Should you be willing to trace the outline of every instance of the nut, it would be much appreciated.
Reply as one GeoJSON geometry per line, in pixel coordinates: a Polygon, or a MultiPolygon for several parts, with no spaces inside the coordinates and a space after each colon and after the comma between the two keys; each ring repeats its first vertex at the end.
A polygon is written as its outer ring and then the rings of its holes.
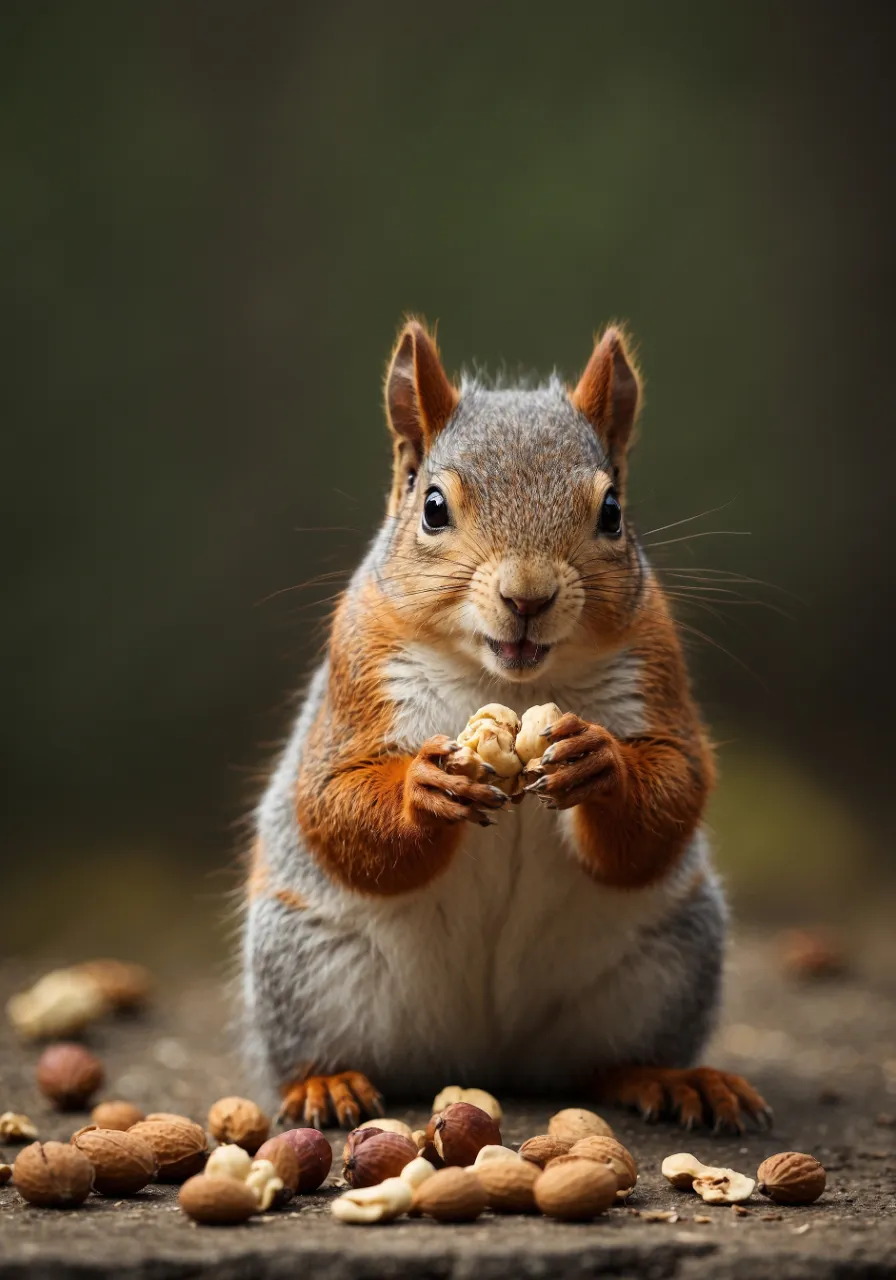
{"type": "Polygon", "coordinates": [[[705,1166],[690,1153],[678,1153],[667,1157],[662,1162],[661,1171],[664,1177],[677,1189],[690,1190],[695,1178],[708,1171],[709,1167],[705,1166]]]}
{"type": "Polygon", "coordinates": [[[252,1167],[252,1157],[242,1148],[234,1144],[226,1144],[218,1147],[209,1155],[204,1171],[208,1176],[223,1177],[230,1177],[240,1181],[245,1181],[252,1167]]]}
{"type": "Polygon", "coordinates": [[[844,950],[834,937],[822,929],[790,931],[784,934],[781,941],[783,966],[794,977],[808,981],[841,976],[848,968],[844,950]]]}
{"type": "Polygon", "coordinates": [[[538,763],[547,745],[543,731],[563,716],[560,709],[554,702],[531,707],[523,714],[521,725],[516,737],[515,750],[524,765],[529,766],[538,763]]]}
{"type": "Polygon", "coordinates": [[[475,712],[457,738],[460,746],[469,748],[477,754],[481,760],[492,767],[502,780],[514,780],[522,770],[522,763],[514,748],[515,738],[521,722],[512,710],[499,704],[488,704],[475,712]]]}
{"type": "Polygon", "coordinates": [[[138,1193],[154,1178],[156,1171],[155,1155],[148,1143],[133,1133],[88,1126],[73,1134],[70,1144],[83,1153],[94,1167],[94,1189],[102,1195],[113,1196],[128,1196],[138,1193]]]}
{"type": "Polygon", "coordinates": [[[476,1174],[485,1190],[488,1207],[500,1213],[525,1213],[537,1211],[534,1194],[535,1185],[543,1175],[539,1168],[533,1162],[517,1159],[511,1160],[498,1159],[487,1161],[476,1169],[476,1174]]]}
{"type": "Polygon", "coordinates": [[[351,1187],[373,1186],[389,1178],[398,1176],[406,1165],[416,1158],[418,1154],[416,1147],[412,1140],[391,1132],[373,1133],[372,1137],[367,1137],[371,1130],[355,1131],[355,1137],[360,1132],[364,1139],[346,1147],[347,1154],[343,1166],[343,1175],[351,1187]]]}
{"type": "Polygon", "coordinates": [[[270,1129],[270,1119],[252,1100],[230,1095],[214,1103],[208,1114],[208,1127],[214,1137],[220,1142],[237,1144],[253,1155],[268,1137],[270,1129]]]}
{"type": "Polygon", "coordinates": [[[11,1143],[29,1142],[37,1138],[37,1129],[27,1115],[10,1112],[0,1113],[0,1143],[11,1143]]]}
{"type": "Polygon", "coordinates": [[[486,1091],[476,1088],[465,1089],[459,1086],[445,1086],[435,1098],[432,1105],[432,1114],[437,1114],[455,1102],[466,1102],[478,1107],[489,1115],[495,1122],[500,1122],[503,1117],[502,1107],[496,1098],[486,1091]]]}
{"type": "Polygon", "coordinates": [[[6,1183],[11,1179],[13,1171],[11,1166],[4,1163],[0,1163],[0,1187],[6,1183]]]}
{"type": "Polygon", "coordinates": [[[439,1221],[450,1222],[472,1221],[480,1215],[486,1207],[487,1199],[486,1192],[477,1174],[468,1168],[451,1167],[437,1171],[415,1190],[413,1198],[413,1209],[439,1221]]]}
{"type": "Polygon", "coordinates": [[[287,1203],[295,1194],[298,1188],[300,1176],[299,1158],[293,1147],[280,1135],[264,1143],[256,1153],[256,1161],[264,1160],[270,1161],[282,1183],[282,1188],[275,1199],[278,1206],[287,1203]]]}
{"type": "Polygon", "coordinates": [[[99,959],[80,964],[68,971],[75,974],[86,976],[96,983],[110,1007],[118,1011],[132,1010],[143,1006],[151,993],[153,982],[150,972],[142,965],[111,959],[99,959]]]}
{"type": "Polygon", "coordinates": [[[665,1158],[661,1167],[663,1175],[678,1189],[692,1189],[708,1203],[739,1203],[749,1198],[755,1186],[755,1181],[730,1169],[705,1166],[690,1153],[680,1153],[665,1158]]]}
{"type": "Polygon", "coordinates": [[[772,1156],[762,1162],[757,1173],[758,1189],[761,1194],[780,1204],[809,1204],[817,1200],[826,1188],[826,1170],[816,1159],[804,1153],[784,1152],[772,1156]]]}
{"type": "Polygon", "coordinates": [[[450,1105],[434,1119],[432,1139],[436,1153],[445,1164],[451,1166],[464,1166],[471,1165],[482,1147],[488,1145],[503,1145],[500,1130],[492,1117],[478,1107],[466,1102],[458,1102],[450,1105]]]}
{"type": "Polygon", "coordinates": [[[615,1137],[611,1127],[596,1113],[584,1109],[569,1108],[560,1111],[550,1118],[548,1129],[549,1135],[571,1145],[582,1138],[593,1136],[615,1137]]]}
{"type": "Polygon", "coordinates": [[[245,1222],[259,1210],[258,1198],[254,1190],[245,1183],[232,1178],[199,1174],[188,1179],[181,1188],[178,1197],[178,1202],[184,1213],[195,1221],[206,1224],[229,1225],[245,1222]]]}
{"type": "Polygon", "coordinates": [[[156,1159],[158,1180],[162,1182],[182,1182],[199,1172],[205,1165],[208,1148],[205,1131],[198,1125],[183,1117],[155,1118],[151,1115],[131,1128],[128,1132],[142,1139],[151,1147],[156,1159]]]}
{"type": "Polygon", "coordinates": [[[427,1144],[427,1135],[425,1129],[417,1129],[412,1132],[412,1139],[417,1147],[418,1151],[422,1151],[427,1144]]]}
{"type": "Polygon", "coordinates": [[[409,1138],[413,1138],[413,1132],[408,1124],[398,1119],[386,1118],[377,1118],[363,1122],[360,1126],[356,1126],[360,1129],[376,1128],[382,1132],[393,1132],[409,1138]]]}
{"type": "Polygon", "coordinates": [[[610,1167],[617,1177],[618,1194],[622,1199],[629,1195],[637,1180],[637,1167],[633,1158],[628,1150],[614,1138],[592,1136],[578,1141],[571,1148],[569,1154],[595,1160],[610,1167]]]}
{"type": "Polygon", "coordinates": [[[543,1168],[552,1160],[569,1152],[572,1144],[551,1135],[546,1134],[535,1136],[522,1144],[519,1150],[519,1156],[543,1168]]]}
{"type": "Polygon", "coordinates": [[[77,1035],[106,1011],[107,1002],[98,983],[88,975],[69,969],[61,969],[48,972],[28,990],[12,997],[7,1003],[7,1014],[15,1030],[23,1039],[48,1039],[77,1035]]]}
{"type": "Polygon", "coordinates": [[[251,1163],[250,1171],[245,1181],[257,1196],[261,1211],[267,1211],[275,1202],[284,1189],[284,1183],[278,1175],[273,1163],[267,1159],[256,1160],[251,1163]]]}
{"type": "Polygon", "coordinates": [[[391,1177],[377,1185],[350,1189],[331,1203],[331,1212],[338,1220],[353,1224],[368,1224],[391,1220],[410,1209],[413,1201],[413,1188],[400,1177],[391,1177]]]}
{"type": "Polygon", "coordinates": [[[93,1185],[94,1169],[87,1157],[80,1151],[68,1144],[53,1142],[43,1144],[36,1142],[24,1148],[15,1159],[13,1174],[16,1187],[24,1199],[32,1204],[45,1207],[68,1208],[81,1204],[87,1198],[93,1185]]]}
{"type": "Polygon", "coordinates": [[[435,1173],[437,1169],[427,1160],[423,1156],[418,1156],[403,1167],[399,1176],[414,1190],[435,1173]]]}
{"type": "Polygon", "coordinates": [[[317,1129],[297,1128],[284,1131],[277,1140],[283,1140],[290,1146],[297,1158],[299,1167],[298,1193],[310,1192],[321,1186],[329,1174],[332,1163],[332,1150],[329,1142],[317,1129]]]}
{"type": "Polygon", "coordinates": [[[593,1160],[566,1156],[553,1161],[536,1180],[534,1191],[535,1201],[539,1209],[548,1216],[568,1221],[586,1221],[603,1212],[613,1204],[616,1198],[617,1186],[615,1175],[610,1168],[593,1160]]]}
{"type": "Polygon", "coordinates": [[[82,1108],[103,1083],[105,1074],[101,1061],[80,1044],[67,1042],[50,1045],[39,1058],[36,1069],[36,1078],[39,1089],[61,1110],[73,1110],[82,1108]]]}
{"type": "Polygon", "coordinates": [[[473,1163],[473,1168],[479,1168],[482,1164],[500,1160],[506,1160],[519,1161],[521,1158],[519,1154],[511,1148],[490,1143],[479,1150],[473,1163]]]}
{"type": "Polygon", "coordinates": [[[145,1119],[144,1113],[133,1104],[125,1101],[114,1100],[98,1104],[91,1113],[91,1119],[98,1128],[125,1131],[131,1128],[135,1124],[145,1119]]]}

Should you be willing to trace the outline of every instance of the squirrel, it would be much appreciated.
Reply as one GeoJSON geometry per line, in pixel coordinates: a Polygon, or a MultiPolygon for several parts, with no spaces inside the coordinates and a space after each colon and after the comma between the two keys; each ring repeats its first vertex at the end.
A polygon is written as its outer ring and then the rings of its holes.
{"type": "Polygon", "coordinates": [[[641,399],[641,381],[624,328],[606,328],[574,389],[555,376],[539,387],[491,387],[476,379],[449,380],[428,328],[411,318],[399,334],[385,380],[385,409],[395,457],[385,521],[334,610],[326,649],[256,813],[242,936],[243,991],[248,1054],[286,1118],[317,1127],[383,1114],[383,1091],[418,1098],[453,1082],[523,1095],[588,1091],[596,1100],[724,1129],[770,1123],[771,1112],[759,1093],[741,1077],[695,1065],[714,1022],[719,999],[727,912],[701,819],[714,779],[713,752],[696,707],[671,611],[626,511],[627,459],[641,399]],[[485,764],[472,774],[456,736],[479,704],[500,701],[519,714],[535,703],[555,702],[563,714],[546,728],[542,775],[511,802],[485,764]]]}

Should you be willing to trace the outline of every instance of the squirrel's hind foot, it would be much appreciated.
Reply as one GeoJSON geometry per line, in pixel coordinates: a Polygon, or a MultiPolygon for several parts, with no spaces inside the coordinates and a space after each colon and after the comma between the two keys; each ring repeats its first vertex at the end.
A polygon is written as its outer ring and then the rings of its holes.
{"type": "Polygon", "coordinates": [[[298,1121],[309,1127],[323,1129],[332,1117],[340,1128],[353,1129],[366,1117],[374,1118],[385,1115],[382,1096],[362,1073],[349,1071],[331,1075],[308,1076],[293,1082],[283,1088],[279,1119],[298,1121]]]}
{"type": "Polygon", "coordinates": [[[744,1132],[744,1117],[760,1128],[771,1128],[773,1112],[761,1095],[741,1076],[707,1067],[684,1069],[633,1066],[613,1069],[599,1074],[596,1080],[597,1095],[602,1102],[625,1106],[638,1110],[646,1121],[652,1122],[664,1117],[675,1117],[687,1130],[704,1123],[719,1131],[744,1132]]]}

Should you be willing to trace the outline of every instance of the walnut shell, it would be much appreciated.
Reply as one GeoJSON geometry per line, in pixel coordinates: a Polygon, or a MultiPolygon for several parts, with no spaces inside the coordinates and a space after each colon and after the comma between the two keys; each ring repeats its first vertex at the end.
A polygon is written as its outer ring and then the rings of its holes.
{"type": "Polygon", "coordinates": [[[535,1136],[523,1143],[519,1149],[519,1156],[543,1168],[552,1160],[569,1152],[572,1144],[552,1135],[546,1134],[535,1136]]]}
{"type": "Polygon", "coordinates": [[[590,1136],[615,1137],[610,1125],[594,1112],[579,1108],[569,1108],[560,1111],[550,1118],[548,1129],[549,1135],[572,1144],[581,1139],[590,1136]]]}
{"type": "Polygon", "coordinates": [[[472,1164],[481,1148],[487,1145],[503,1146],[501,1133],[497,1123],[483,1109],[466,1102],[458,1102],[450,1105],[435,1118],[432,1139],[437,1156],[448,1166],[467,1166],[472,1164]]]}
{"type": "Polygon", "coordinates": [[[18,1155],[14,1164],[14,1180],[17,1189],[25,1200],[34,1205],[57,1208],[72,1208],[84,1202],[92,1189],[94,1177],[94,1167],[82,1152],[68,1144],[56,1142],[40,1143],[36,1142],[24,1148],[18,1155]]]}
{"type": "Polygon", "coordinates": [[[284,1132],[277,1137],[288,1143],[298,1159],[299,1168],[298,1193],[305,1193],[315,1190],[323,1184],[329,1174],[332,1164],[332,1149],[329,1142],[318,1130],[310,1128],[295,1128],[284,1132]]]}
{"type": "Polygon", "coordinates": [[[809,1204],[817,1200],[826,1188],[826,1169],[813,1157],[799,1152],[783,1152],[769,1157],[760,1165],[757,1173],[758,1189],[761,1194],[780,1204],[809,1204]]]}
{"type": "Polygon", "coordinates": [[[399,1175],[405,1166],[417,1157],[418,1152],[412,1140],[391,1132],[374,1133],[368,1138],[369,1130],[354,1131],[362,1138],[349,1150],[343,1166],[343,1174],[350,1187],[372,1186],[399,1175]]]}
{"type": "Polygon", "coordinates": [[[61,1110],[74,1110],[82,1108],[103,1083],[105,1076],[104,1068],[100,1060],[82,1045],[72,1042],[61,1042],[49,1046],[39,1058],[36,1069],[36,1079],[39,1089],[61,1110]]]}
{"type": "Polygon", "coordinates": [[[551,1162],[536,1181],[534,1192],[536,1204],[545,1215],[563,1220],[576,1221],[589,1220],[603,1212],[613,1204],[616,1198],[617,1186],[616,1177],[610,1168],[593,1160],[566,1156],[551,1162]]]}
{"type": "Polygon", "coordinates": [[[578,1141],[570,1148],[569,1155],[593,1159],[610,1167],[617,1177],[618,1191],[622,1196],[628,1195],[636,1183],[638,1174],[636,1163],[630,1152],[614,1138],[592,1136],[578,1141]]]}
{"type": "Polygon", "coordinates": [[[438,1171],[424,1181],[414,1192],[413,1209],[439,1221],[450,1222],[471,1221],[480,1216],[487,1204],[486,1192],[477,1174],[468,1168],[450,1167],[438,1171]]]}
{"type": "Polygon", "coordinates": [[[236,1096],[230,1096],[215,1101],[208,1114],[208,1127],[213,1136],[220,1142],[237,1144],[252,1154],[267,1140],[270,1130],[270,1118],[251,1100],[236,1096]]]}
{"type": "Polygon", "coordinates": [[[524,1213],[537,1212],[534,1193],[535,1186],[543,1173],[533,1162],[518,1159],[514,1160],[496,1159],[485,1162],[474,1170],[486,1193],[488,1207],[499,1213],[524,1213]]]}
{"type": "Polygon", "coordinates": [[[91,1114],[92,1121],[98,1128],[125,1131],[146,1118],[143,1112],[135,1105],[126,1101],[114,1100],[97,1104],[91,1114]]]}
{"type": "Polygon", "coordinates": [[[151,1148],[155,1156],[157,1167],[157,1177],[160,1182],[182,1182],[196,1174],[204,1167],[208,1152],[207,1138],[204,1130],[198,1125],[182,1117],[173,1117],[169,1119],[154,1119],[150,1116],[132,1127],[128,1132],[144,1140],[151,1148]]]}
{"type": "Polygon", "coordinates": [[[516,737],[515,750],[525,766],[539,759],[549,744],[542,731],[561,718],[562,714],[560,709],[554,702],[531,707],[523,714],[520,727],[516,737]]]}
{"type": "Polygon", "coordinates": [[[143,965],[111,959],[98,959],[76,965],[72,972],[88,976],[96,983],[110,1007],[120,1011],[131,1010],[141,1007],[147,1002],[153,988],[153,977],[143,965]]]}
{"type": "Polygon", "coordinates": [[[183,1212],[195,1221],[206,1224],[231,1225],[245,1222],[259,1210],[258,1198],[252,1188],[240,1181],[232,1178],[200,1174],[185,1181],[178,1194],[178,1202],[183,1212]]]}
{"type": "Polygon", "coordinates": [[[300,1169],[299,1158],[293,1146],[284,1140],[282,1134],[263,1143],[256,1153],[256,1161],[267,1160],[273,1165],[276,1173],[283,1184],[275,1199],[275,1204],[279,1206],[288,1202],[295,1194],[298,1189],[300,1177],[300,1169]]]}
{"type": "Polygon", "coordinates": [[[94,1167],[94,1189],[102,1195],[113,1196],[130,1196],[140,1191],[154,1178],[156,1171],[155,1155],[148,1143],[133,1133],[87,1126],[74,1134],[70,1143],[83,1153],[94,1167]]]}

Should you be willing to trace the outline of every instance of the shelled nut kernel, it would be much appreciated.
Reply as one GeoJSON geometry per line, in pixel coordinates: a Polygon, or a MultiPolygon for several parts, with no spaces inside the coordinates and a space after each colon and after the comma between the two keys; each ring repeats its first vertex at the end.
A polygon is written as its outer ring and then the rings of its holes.
{"type": "Polygon", "coordinates": [[[38,1138],[37,1130],[32,1121],[25,1115],[8,1111],[0,1115],[0,1143],[12,1143],[29,1142],[38,1138]]]}
{"type": "Polygon", "coordinates": [[[570,1151],[572,1143],[548,1134],[534,1136],[522,1144],[519,1150],[519,1156],[543,1168],[552,1160],[570,1151]]]}
{"type": "Polygon", "coordinates": [[[248,1175],[245,1180],[247,1185],[253,1190],[258,1199],[260,1209],[265,1212],[272,1207],[285,1188],[282,1179],[278,1176],[274,1165],[270,1160],[262,1159],[253,1161],[248,1175]]]}
{"type": "Polygon", "coordinates": [[[379,1184],[371,1186],[352,1188],[331,1203],[331,1212],[338,1220],[351,1224],[370,1224],[391,1220],[410,1209],[413,1201],[413,1191],[411,1185],[400,1177],[390,1177],[379,1184]]]}

